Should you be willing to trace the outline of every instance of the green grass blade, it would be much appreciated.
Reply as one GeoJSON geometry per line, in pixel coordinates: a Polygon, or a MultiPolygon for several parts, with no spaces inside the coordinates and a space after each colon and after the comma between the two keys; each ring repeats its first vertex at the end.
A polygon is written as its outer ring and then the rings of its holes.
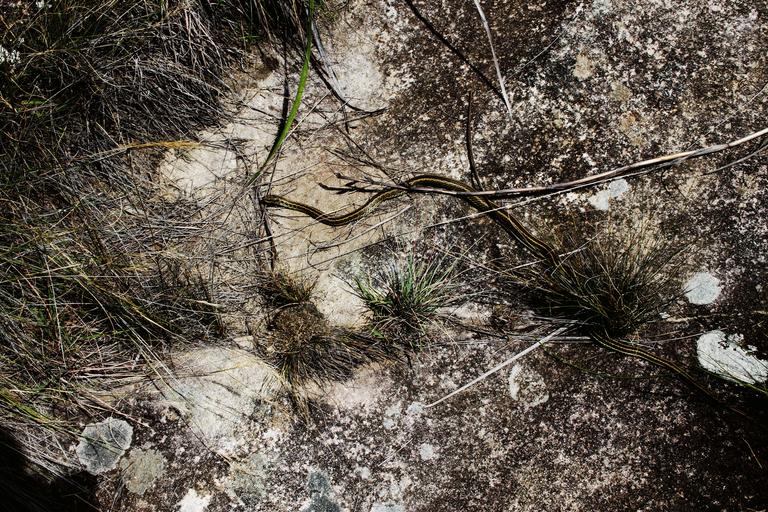
{"type": "Polygon", "coordinates": [[[307,43],[302,70],[295,99],[283,129],[277,141],[264,162],[255,175],[247,182],[249,186],[260,176],[282,145],[289,132],[299,108],[306,83],[311,55],[312,39],[312,33],[311,26],[313,19],[314,0],[309,0],[309,16],[310,30],[307,31],[307,43]]]}

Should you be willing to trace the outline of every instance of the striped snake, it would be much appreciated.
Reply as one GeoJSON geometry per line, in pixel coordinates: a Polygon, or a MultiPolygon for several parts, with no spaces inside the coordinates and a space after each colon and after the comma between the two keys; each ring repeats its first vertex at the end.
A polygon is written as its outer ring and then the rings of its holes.
{"type": "MultiPolygon", "coordinates": [[[[365,204],[349,213],[337,216],[331,216],[313,207],[286,199],[280,196],[270,195],[263,196],[262,203],[269,207],[281,207],[301,212],[326,225],[333,226],[343,226],[361,219],[369,215],[384,202],[403,195],[409,192],[408,188],[431,188],[437,190],[472,193],[478,191],[469,185],[461,181],[433,174],[421,174],[403,182],[404,189],[390,189],[379,193],[369,198],[365,204]]],[[[461,197],[477,210],[486,214],[499,224],[508,234],[554,268],[560,266],[560,259],[551,247],[537,238],[515,218],[496,203],[488,199],[477,196],[467,195],[461,197]]]]}
{"type": "MultiPolygon", "coordinates": [[[[268,207],[279,207],[301,212],[324,224],[331,226],[344,226],[368,216],[384,202],[411,192],[429,193],[429,190],[408,190],[414,188],[467,193],[478,192],[475,188],[461,181],[433,174],[420,174],[403,182],[404,188],[383,191],[371,197],[360,207],[348,213],[336,216],[329,215],[316,208],[275,195],[265,195],[261,202],[268,207]]],[[[513,238],[565,279],[576,279],[575,275],[568,265],[563,263],[557,253],[549,244],[533,235],[528,229],[506,210],[490,199],[475,195],[462,195],[460,197],[480,212],[489,216],[513,238]]],[[[604,329],[593,326],[587,328],[587,333],[593,342],[599,346],[628,356],[640,358],[675,374],[711,399],[749,418],[745,413],[722,402],[679,365],[638,346],[615,339],[608,335],[604,329]]]]}

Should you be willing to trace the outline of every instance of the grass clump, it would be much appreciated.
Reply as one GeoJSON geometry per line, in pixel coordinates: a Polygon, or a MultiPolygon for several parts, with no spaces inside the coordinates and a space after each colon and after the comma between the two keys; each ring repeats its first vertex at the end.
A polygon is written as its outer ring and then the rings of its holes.
{"type": "Polygon", "coordinates": [[[323,316],[311,302],[289,306],[281,309],[273,315],[270,321],[268,338],[263,351],[266,359],[276,370],[285,387],[293,393],[298,393],[311,384],[321,386],[330,382],[343,381],[353,376],[356,369],[365,364],[387,359],[385,350],[380,341],[361,332],[330,327],[323,316]]]}
{"type": "Polygon", "coordinates": [[[269,307],[276,308],[291,305],[309,303],[317,282],[316,279],[309,278],[299,273],[293,272],[283,268],[274,270],[261,272],[257,277],[257,287],[260,293],[267,301],[269,307]]]}
{"type": "Polygon", "coordinates": [[[661,313],[661,309],[677,296],[670,292],[683,263],[681,255],[685,248],[674,248],[664,236],[658,236],[652,230],[648,221],[638,228],[628,228],[625,233],[619,234],[614,226],[597,233],[592,239],[577,241],[570,237],[570,245],[578,248],[562,258],[563,272],[546,267],[536,267],[523,276],[523,281],[538,292],[552,315],[577,319],[588,323],[601,325],[610,336],[622,336],[635,332],[661,313]]]}
{"type": "Polygon", "coordinates": [[[69,454],[60,451],[57,436],[78,436],[79,423],[102,419],[104,415],[121,415],[116,406],[120,387],[144,376],[166,347],[208,338],[218,331],[217,318],[199,278],[189,269],[175,261],[158,256],[151,267],[145,266],[147,260],[118,244],[114,226],[107,223],[89,224],[78,221],[81,206],[47,213],[59,221],[52,225],[36,217],[25,219],[0,217],[0,326],[0,419],[10,435],[16,435],[33,444],[22,446],[38,470],[64,479],[73,463],[69,454]]]}
{"type": "Polygon", "coordinates": [[[451,262],[448,255],[426,247],[419,249],[414,245],[410,252],[398,256],[396,260],[380,266],[372,275],[354,277],[354,292],[373,316],[373,330],[386,337],[392,337],[404,340],[412,348],[420,349],[422,339],[426,336],[428,327],[439,315],[441,309],[455,307],[467,300],[468,294],[465,284],[458,282],[458,258],[451,262]]]}
{"type": "Polygon", "coordinates": [[[256,353],[274,368],[283,387],[301,411],[305,414],[307,390],[312,386],[321,387],[328,383],[344,381],[352,377],[357,369],[366,364],[390,359],[397,356],[379,338],[362,329],[332,327],[311,300],[317,279],[281,268],[277,270],[264,272],[259,277],[257,286],[265,300],[268,312],[265,328],[254,334],[256,353]]]}
{"type": "MultiPolygon", "coordinates": [[[[20,448],[40,472],[64,477],[78,466],[61,447],[59,435],[76,435],[80,423],[117,413],[115,388],[159,369],[165,349],[184,343],[209,340],[222,335],[216,298],[197,267],[180,254],[202,234],[199,206],[188,200],[168,198],[154,183],[154,166],[167,149],[189,145],[199,131],[226,119],[224,71],[243,56],[237,33],[263,34],[262,18],[243,17],[243,6],[262,5],[239,1],[154,3],[117,0],[6,2],[0,7],[0,184],[0,418],[9,438],[24,439],[20,448]]],[[[291,4],[273,2],[291,11],[291,4]]]]}
{"type": "MultiPolygon", "coordinates": [[[[0,45],[15,58],[4,61],[6,71],[0,79],[0,126],[13,143],[2,148],[6,171],[13,169],[23,172],[53,168],[72,159],[112,151],[121,146],[139,142],[170,141],[193,137],[197,130],[216,124],[225,113],[221,103],[223,83],[219,77],[234,55],[225,50],[226,38],[215,30],[216,18],[199,5],[101,0],[96,2],[57,1],[51,2],[17,2],[3,7],[0,45]]],[[[114,179],[112,163],[107,160],[102,162],[100,179],[114,179]]]]}

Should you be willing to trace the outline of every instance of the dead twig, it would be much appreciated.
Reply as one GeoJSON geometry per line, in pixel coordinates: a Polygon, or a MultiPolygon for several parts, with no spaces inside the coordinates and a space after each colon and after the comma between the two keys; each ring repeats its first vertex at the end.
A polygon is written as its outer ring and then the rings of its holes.
{"type": "MultiPolygon", "coordinates": [[[[420,192],[461,197],[466,196],[482,196],[503,197],[538,194],[548,192],[565,192],[600,183],[625,175],[630,171],[639,170],[654,166],[659,166],[644,172],[646,173],[680,164],[687,160],[720,152],[730,149],[768,134],[768,128],[759,131],[732,142],[710,146],[696,150],[667,155],[631,164],[602,173],[571,181],[547,185],[468,192],[419,187],[412,187],[378,181],[369,178],[359,179],[346,176],[336,173],[337,178],[349,182],[342,188],[337,188],[333,190],[362,191],[376,193],[389,189],[399,189],[411,192],[420,192]],[[359,184],[382,187],[381,189],[362,189],[354,185],[359,184]]],[[[765,149],[766,145],[762,144],[755,152],[731,165],[741,162],[765,149]]],[[[704,173],[709,174],[725,168],[728,166],[704,173]]]]}

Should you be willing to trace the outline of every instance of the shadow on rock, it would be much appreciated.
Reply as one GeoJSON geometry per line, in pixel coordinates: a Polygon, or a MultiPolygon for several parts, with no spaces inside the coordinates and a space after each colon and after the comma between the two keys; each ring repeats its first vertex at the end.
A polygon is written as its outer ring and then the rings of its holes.
{"type": "Polygon", "coordinates": [[[74,512],[100,510],[94,496],[94,491],[97,484],[96,478],[84,472],[75,473],[65,478],[48,479],[34,473],[34,464],[27,459],[20,444],[8,430],[0,425],[0,494],[3,498],[2,509],[9,512],[74,512]]]}

